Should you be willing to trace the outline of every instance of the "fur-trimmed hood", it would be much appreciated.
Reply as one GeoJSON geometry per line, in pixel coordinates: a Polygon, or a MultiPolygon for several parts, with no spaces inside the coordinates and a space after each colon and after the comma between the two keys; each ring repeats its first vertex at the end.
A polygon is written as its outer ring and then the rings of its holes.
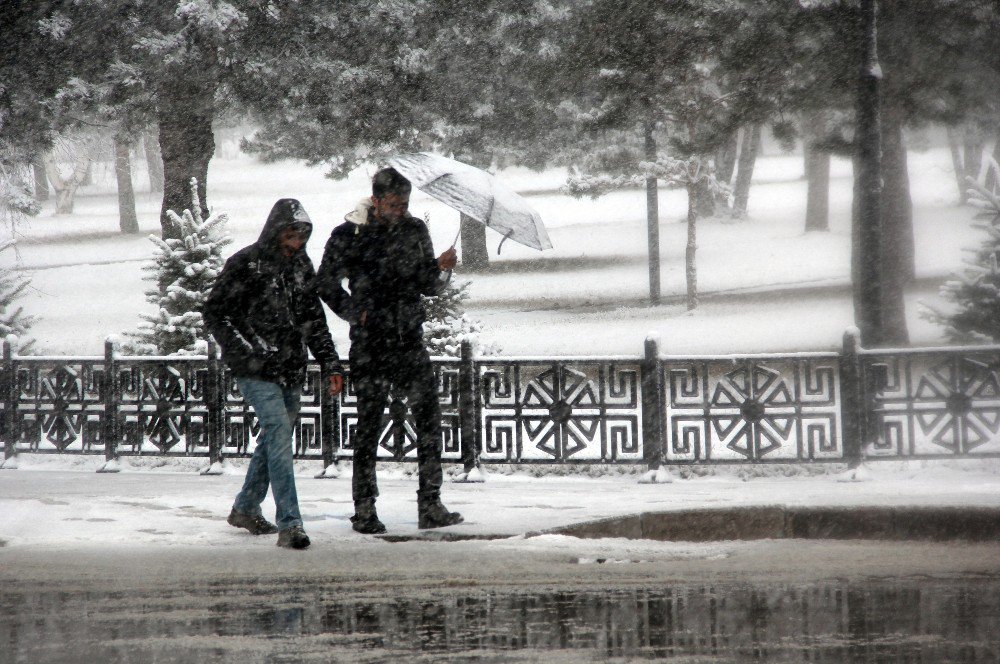
{"type": "Polygon", "coordinates": [[[373,207],[373,202],[369,196],[360,200],[356,207],[345,216],[345,221],[355,224],[359,226],[367,224],[369,217],[369,213],[373,207]]]}

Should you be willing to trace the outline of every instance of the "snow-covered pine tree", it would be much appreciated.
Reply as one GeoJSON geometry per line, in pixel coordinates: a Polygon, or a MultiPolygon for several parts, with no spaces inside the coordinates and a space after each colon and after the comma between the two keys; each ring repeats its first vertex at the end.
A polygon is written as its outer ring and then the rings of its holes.
{"type": "Polygon", "coordinates": [[[143,355],[156,354],[204,354],[207,350],[207,339],[201,312],[202,306],[224,264],[221,249],[232,241],[223,228],[228,218],[225,213],[213,213],[204,219],[199,201],[197,180],[192,178],[190,182],[193,206],[179,215],[171,210],[166,214],[179,237],[163,240],[156,236],[149,236],[158,249],[150,264],[143,268],[147,273],[146,280],[155,284],[155,288],[146,291],[146,300],[157,307],[156,313],[142,316],[138,331],[125,333],[129,340],[125,344],[126,352],[143,355]]]}
{"type": "MultiPolygon", "coordinates": [[[[458,282],[453,280],[447,284],[437,296],[423,298],[426,315],[424,326],[424,344],[431,356],[441,356],[458,357],[461,352],[461,344],[463,340],[476,340],[482,330],[483,324],[465,313],[463,303],[468,297],[469,281],[458,282]]],[[[495,355],[500,350],[493,344],[477,346],[477,353],[485,355],[495,355]]]]}
{"type": "Polygon", "coordinates": [[[955,307],[951,312],[943,312],[925,305],[924,317],[944,326],[945,334],[952,340],[958,342],[1000,342],[1000,261],[1000,195],[989,190],[983,183],[970,179],[969,202],[983,210],[976,217],[985,221],[980,226],[988,233],[978,249],[970,250],[971,256],[966,262],[967,267],[954,279],[948,281],[941,288],[941,296],[955,307]]]}
{"type": "MultiPolygon", "coordinates": [[[[9,251],[13,253],[15,246],[14,240],[0,242],[0,340],[11,334],[18,336],[18,351],[25,354],[33,343],[27,336],[28,329],[35,318],[23,314],[23,309],[17,302],[31,281],[14,267],[15,261],[4,255],[9,251]]],[[[9,227],[12,236],[17,230],[18,225],[25,217],[37,215],[41,209],[26,185],[26,178],[21,169],[2,157],[12,153],[8,144],[0,144],[0,223],[9,227]]]]}
{"type": "MultiPolygon", "coordinates": [[[[28,279],[12,267],[13,261],[7,261],[5,255],[0,262],[0,339],[12,334],[18,336],[18,346],[17,351],[22,354],[28,351],[33,342],[27,336],[28,329],[35,318],[23,314],[23,308],[16,303],[29,283],[28,279]]],[[[0,244],[0,255],[14,248],[14,241],[7,241],[0,244]]]]}

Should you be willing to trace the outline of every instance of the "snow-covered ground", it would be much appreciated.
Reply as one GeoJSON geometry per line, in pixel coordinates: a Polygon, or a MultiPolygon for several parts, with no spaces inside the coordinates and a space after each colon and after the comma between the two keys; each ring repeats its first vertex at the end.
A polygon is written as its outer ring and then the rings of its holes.
{"type": "MultiPolygon", "coordinates": [[[[494,268],[487,273],[463,275],[472,281],[469,312],[485,322],[484,341],[498,345],[505,355],[640,354],[646,333],[660,332],[664,352],[703,353],[832,349],[839,346],[844,329],[854,323],[849,290],[851,170],[848,160],[833,161],[830,233],[804,233],[805,186],[799,155],[761,157],[751,193],[751,218],[738,224],[718,218],[699,221],[698,284],[706,299],[695,313],[687,313],[682,300],[684,289],[685,201],[681,190],[660,191],[663,304],[652,308],[644,303],[648,292],[644,191],[622,191],[595,200],[573,198],[557,193],[565,174],[555,169],[536,174],[523,169],[509,169],[501,177],[516,190],[525,193],[542,214],[556,248],[542,253],[508,242],[497,257],[498,235],[488,237],[494,268]]],[[[140,313],[147,310],[141,269],[154,247],[145,236],[158,231],[159,199],[141,192],[137,198],[141,236],[119,235],[112,173],[98,172],[98,184],[79,193],[74,215],[54,217],[51,204],[17,230],[20,260],[33,281],[24,309],[39,318],[33,330],[37,353],[100,354],[104,337],[134,328],[140,313]]],[[[229,212],[234,251],[254,240],[273,201],[286,195],[300,198],[316,227],[308,252],[318,263],[327,234],[368,190],[372,168],[360,169],[340,183],[324,178],[321,170],[290,162],[266,165],[246,158],[212,160],[208,198],[215,209],[229,212]]],[[[941,344],[941,331],[919,317],[919,300],[936,300],[936,283],[961,266],[962,247],[976,245],[979,232],[972,225],[973,209],[958,206],[948,153],[943,148],[909,154],[915,216],[917,274],[924,279],[907,294],[907,315],[913,343],[941,344]]],[[[411,212],[428,217],[435,245],[441,251],[456,237],[458,214],[418,192],[412,197],[411,212]]],[[[346,324],[330,315],[331,329],[341,350],[348,348],[346,324]]]]}
{"type": "MultiPolygon", "coordinates": [[[[921,462],[878,462],[864,468],[864,481],[845,481],[842,465],[689,468],[669,470],[674,482],[643,484],[625,469],[578,471],[565,475],[494,469],[483,483],[446,483],[441,496],[446,505],[463,513],[467,522],[446,530],[463,535],[517,536],[595,519],[654,511],[757,506],[971,506],[1000,507],[1000,460],[921,462]]],[[[100,458],[22,454],[18,470],[0,472],[0,545],[9,548],[117,547],[124,546],[273,547],[273,538],[252,538],[224,522],[241,484],[245,461],[232,461],[223,476],[203,477],[195,472],[203,460],[123,458],[121,474],[97,474],[100,458]]],[[[348,517],[353,514],[349,470],[340,479],[313,479],[320,469],[319,463],[299,462],[297,488],[306,529],[318,546],[336,546],[337,542],[371,539],[353,532],[348,517]]],[[[414,466],[380,465],[378,512],[392,535],[417,535],[414,466]]],[[[521,543],[525,547],[550,546],[589,550],[592,545],[554,536],[521,543]]],[[[608,547],[632,548],[642,545],[612,540],[608,547]]],[[[263,506],[266,515],[273,518],[273,504],[269,496],[263,506]]],[[[668,545],[648,543],[650,550],[668,545]]]]}

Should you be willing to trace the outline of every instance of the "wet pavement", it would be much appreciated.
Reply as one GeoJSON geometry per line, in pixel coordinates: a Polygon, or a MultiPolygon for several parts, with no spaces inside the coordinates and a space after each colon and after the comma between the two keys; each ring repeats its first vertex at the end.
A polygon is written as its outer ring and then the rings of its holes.
{"type": "Polygon", "coordinates": [[[273,577],[255,582],[227,580],[134,592],[22,588],[0,595],[0,662],[121,662],[462,661],[595,661],[667,658],[681,662],[1000,662],[1000,575],[887,577],[795,583],[667,583],[587,587],[407,588],[395,593],[344,592],[343,587],[273,577]]]}

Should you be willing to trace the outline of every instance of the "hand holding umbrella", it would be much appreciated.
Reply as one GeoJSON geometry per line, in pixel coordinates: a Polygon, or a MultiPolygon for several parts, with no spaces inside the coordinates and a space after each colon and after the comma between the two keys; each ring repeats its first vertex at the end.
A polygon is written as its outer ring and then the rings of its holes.
{"type": "MultiPolygon", "coordinates": [[[[389,160],[389,164],[402,174],[417,188],[449,206],[502,234],[504,238],[500,245],[508,238],[530,247],[541,250],[553,248],[540,216],[520,195],[505,186],[493,175],[483,170],[446,157],[425,152],[398,155],[389,160]]],[[[439,266],[446,255],[446,251],[439,259],[439,266]]],[[[452,250],[460,237],[457,233],[452,250]]]]}

